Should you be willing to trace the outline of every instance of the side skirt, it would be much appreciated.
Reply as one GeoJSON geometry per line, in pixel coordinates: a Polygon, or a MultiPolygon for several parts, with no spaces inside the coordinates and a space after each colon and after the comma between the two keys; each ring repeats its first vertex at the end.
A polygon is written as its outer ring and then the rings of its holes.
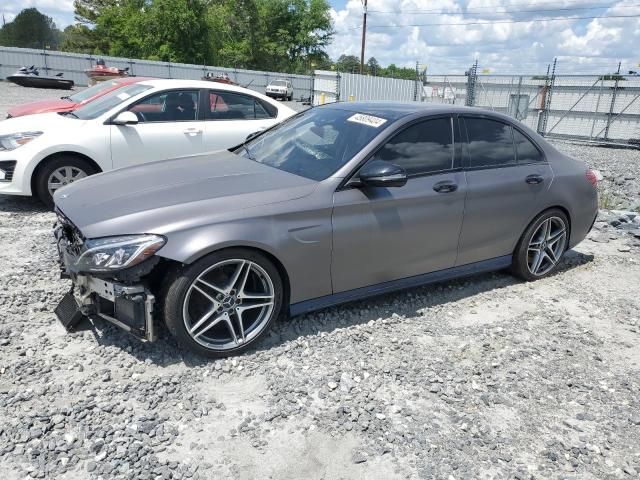
{"type": "Polygon", "coordinates": [[[492,259],[454,267],[429,273],[381,283],[304,301],[290,305],[290,316],[297,316],[332,306],[392,292],[411,288],[432,283],[503,269],[511,266],[513,256],[509,255],[492,259]]]}

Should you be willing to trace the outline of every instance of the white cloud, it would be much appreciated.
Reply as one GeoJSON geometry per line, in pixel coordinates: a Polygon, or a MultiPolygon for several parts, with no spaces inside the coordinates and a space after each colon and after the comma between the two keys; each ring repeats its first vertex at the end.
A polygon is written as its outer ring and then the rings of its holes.
{"type": "MultiPolygon", "coordinates": [[[[640,9],[636,0],[617,0],[588,4],[574,0],[560,0],[552,3],[546,0],[400,0],[369,0],[368,28],[365,58],[373,56],[383,65],[393,64],[412,67],[417,61],[428,66],[428,71],[434,73],[463,73],[477,57],[480,68],[488,68],[493,73],[532,73],[544,71],[554,57],[558,57],[558,73],[581,73],[612,72],[622,60],[623,70],[637,69],[640,56],[634,54],[633,45],[640,43],[640,18],[611,18],[532,22],[533,18],[579,17],[609,15],[640,15],[640,9]],[[451,24],[517,20],[527,20],[521,23],[499,23],[467,25],[444,25],[451,24]],[[575,9],[576,5],[590,6],[612,4],[607,9],[575,9]],[[447,12],[439,15],[417,13],[421,10],[447,12]],[[516,11],[515,3],[525,4],[525,10],[516,11]],[[377,25],[394,25],[398,28],[376,28],[377,25]],[[452,15],[461,12],[471,12],[464,15],[452,15]],[[405,26],[423,24],[430,26],[405,26]]],[[[335,59],[342,54],[360,55],[362,5],[360,0],[349,0],[345,7],[331,12],[336,32],[335,38],[328,50],[331,57],[335,59]]]]}

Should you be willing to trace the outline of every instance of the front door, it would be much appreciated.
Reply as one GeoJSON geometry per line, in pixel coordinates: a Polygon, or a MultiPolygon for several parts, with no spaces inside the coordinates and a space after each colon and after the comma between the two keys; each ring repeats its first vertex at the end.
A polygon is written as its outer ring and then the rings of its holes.
{"type": "Polygon", "coordinates": [[[466,188],[464,173],[457,169],[454,151],[453,119],[447,116],[420,121],[407,127],[386,143],[373,157],[404,167],[410,178],[404,187],[349,187],[334,193],[332,277],[334,294],[340,292],[449,268],[455,265],[459,235],[462,221],[466,188]]]}
{"type": "Polygon", "coordinates": [[[199,104],[199,90],[181,90],[156,93],[132,105],[128,109],[137,115],[139,123],[134,125],[111,125],[111,155],[114,169],[151,161],[163,160],[206,152],[207,148],[204,138],[205,122],[201,120],[199,104]]]}
{"type": "Polygon", "coordinates": [[[542,153],[526,135],[510,125],[493,119],[476,117],[462,119],[469,139],[464,150],[468,151],[466,176],[468,190],[457,264],[462,265],[503,256],[511,255],[520,237],[533,216],[539,211],[546,191],[551,184],[553,173],[542,153]]]}

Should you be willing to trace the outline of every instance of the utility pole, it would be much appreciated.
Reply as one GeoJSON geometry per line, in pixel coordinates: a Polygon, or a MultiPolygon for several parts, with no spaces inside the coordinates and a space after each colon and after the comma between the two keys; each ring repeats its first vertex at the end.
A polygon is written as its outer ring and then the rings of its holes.
{"type": "Polygon", "coordinates": [[[360,74],[364,74],[364,64],[365,44],[366,32],[367,10],[367,0],[362,0],[363,4],[363,15],[362,38],[361,48],[360,65],[360,74]]]}

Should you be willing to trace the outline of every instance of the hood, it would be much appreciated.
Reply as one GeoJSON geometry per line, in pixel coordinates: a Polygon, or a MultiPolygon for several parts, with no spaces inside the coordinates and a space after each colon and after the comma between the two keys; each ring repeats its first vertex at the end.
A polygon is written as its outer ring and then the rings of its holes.
{"type": "Polygon", "coordinates": [[[49,112],[70,111],[76,108],[78,104],[70,100],[58,99],[51,99],[18,105],[8,109],[7,113],[13,117],[49,112]]]}
{"type": "Polygon", "coordinates": [[[149,233],[166,234],[220,221],[232,212],[290,200],[307,196],[315,190],[317,182],[276,169],[226,151],[157,162],[117,170],[89,177],[57,191],[54,196],[55,205],[87,238],[136,233],[149,233]]]}
{"type": "Polygon", "coordinates": [[[39,113],[41,114],[25,115],[15,118],[10,118],[0,122],[0,134],[7,134],[19,132],[34,131],[42,131],[46,133],[55,130],[67,130],[71,124],[75,127],[80,126],[86,121],[73,118],[55,113],[39,113]],[[73,121],[73,124],[68,123],[73,121]]]}

